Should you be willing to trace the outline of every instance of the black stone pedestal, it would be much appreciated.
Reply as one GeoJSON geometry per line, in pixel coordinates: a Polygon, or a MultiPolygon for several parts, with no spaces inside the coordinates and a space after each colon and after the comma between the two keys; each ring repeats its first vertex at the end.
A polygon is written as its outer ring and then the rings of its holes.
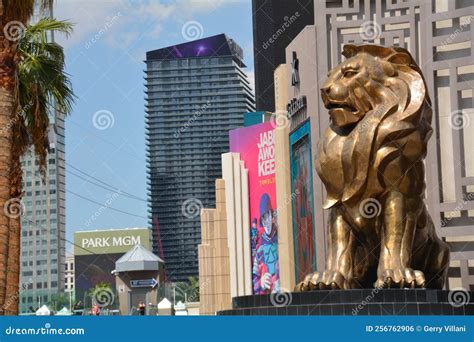
{"type": "Polygon", "coordinates": [[[362,290],[318,290],[310,292],[296,293],[285,293],[268,295],[245,296],[233,298],[233,309],[218,312],[218,315],[417,315],[474,315],[474,292],[452,292],[445,290],[419,289],[364,289],[362,290]]]}

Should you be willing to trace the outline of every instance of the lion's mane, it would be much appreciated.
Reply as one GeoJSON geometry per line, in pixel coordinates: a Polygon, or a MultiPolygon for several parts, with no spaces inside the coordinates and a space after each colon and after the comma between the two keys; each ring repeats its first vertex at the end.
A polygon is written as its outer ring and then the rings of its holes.
{"type": "MultiPolygon", "coordinates": [[[[318,155],[316,163],[316,169],[326,187],[327,197],[323,208],[328,209],[338,203],[351,202],[355,203],[364,197],[374,197],[384,192],[391,184],[385,184],[383,175],[385,167],[395,160],[407,168],[401,172],[407,172],[412,163],[421,161],[425,157],[427,142],[432,132],[431,123],[432,110],[426,87],[426,83],[418,66],[406,49],[398,48],[389,48],[371,45],[345,45],[343,55],[348,59],[366,53],[378,58],[385,72],[382,80],[374,80],[382,84],[387,93],[400,98],[398,103],[388,105],[381,97],[373,100],[378,103],[376,107],[366,112],[364,116],[349,133],[342,133],[333,127],[329,127],[319,144],[318,155]],[[420,142],[421,149],[412,156],[404,145],[408,140],[409,136],[420,142]],[[376,176],[376,193],[367,194],[367,183],[376,176]],[[334,187],[334,167],[341,168],[343,176],[334,187]],[[409,59],[398,59],[400,52],[409,57],[409,59]],[[333,167],[321,167],[329,164],[333,167]]],[[[370,191],[375,191],[373,186],[370,191]]]]}

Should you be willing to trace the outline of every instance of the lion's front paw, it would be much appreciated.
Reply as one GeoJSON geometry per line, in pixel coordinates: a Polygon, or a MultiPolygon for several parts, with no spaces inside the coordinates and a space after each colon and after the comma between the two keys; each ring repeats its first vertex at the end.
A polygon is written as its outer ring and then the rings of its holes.
{"type": "Polygon", "coordinates": [[[387,269],[383,270],[379,275],[375,284],[375,287],[382,288],[382,287],[399,288],[425,288],[425,277],[423,272],[409,268],[402,268],[387,269]]]}
{"type": "Polygon", "coordinates": [[[350,283],[340,272],[336,271],[326,271],[322,272],[317,272],[309,274],[305,278],[305,280],[301,282],[297,285],[295,290],[299,292],[310,291],[320,289],[346,289],[350,288],[350,283]]]}

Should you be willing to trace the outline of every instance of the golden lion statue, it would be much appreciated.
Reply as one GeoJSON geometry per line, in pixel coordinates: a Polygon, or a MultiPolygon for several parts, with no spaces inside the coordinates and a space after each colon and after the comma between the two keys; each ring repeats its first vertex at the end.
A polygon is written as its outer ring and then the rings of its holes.
{"type": "Polygon", "coordinates": [[[326,270],[307,275],[304,281],[297,285],[297,290],[306,291],[317,289],[343,289],[377,287],[413,288],[418,287],[442,288],[445,282],[449,260],[448,245],[437,237],[433,223],[424,203],[424,158],[427,152],[427,142],[433,132],[430,125],[432,114],[431,103],[421,70],[407,50],[398,47],[390,48],[372,45],[346,45],[342,53],[347,59],[330,72],[321,92],[322,99],[329,112],[331,124],[326,130],[319,143],[316,169],[327,191],[324,209],[329,209],[326,270]]]}

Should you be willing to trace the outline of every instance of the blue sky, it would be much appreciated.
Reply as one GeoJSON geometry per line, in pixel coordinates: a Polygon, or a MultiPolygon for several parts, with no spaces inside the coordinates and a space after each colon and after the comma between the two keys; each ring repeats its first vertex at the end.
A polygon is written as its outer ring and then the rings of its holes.
{"type": "MultiPolygon", "coordinates": [[[[67,71],[70,75],[77,98],[72,115],[66,119],[67,204],[67,239],[72,241],[74,231],[83,230],[147,226],[145,141],[144,128],[144,61],[146,51],[221,33],[225,33],[243,47],[249,75],[253,79],[253,53],[251,11],[251,0],[177,0],[173,1],[81,0],[57,0],[54,13],[57,19],[68,19],[76,24],[74,32],[68,39],[57,35],[56,40],[65,47],[67,62],[67,71]],[[96,186],[80,178],[86,178],[107,187],[96,180],[90,179],[82,171],[134,196],[114,195],[114,191],[96,186]],[[132,216],[114,211],[108,207],[115,208],[136,215],[132,216]],[[85,197],[97,203],[92,203],[78,196],[85,197]]],[[[71,244],[65,249],[71,252],[71,244]]]]}

